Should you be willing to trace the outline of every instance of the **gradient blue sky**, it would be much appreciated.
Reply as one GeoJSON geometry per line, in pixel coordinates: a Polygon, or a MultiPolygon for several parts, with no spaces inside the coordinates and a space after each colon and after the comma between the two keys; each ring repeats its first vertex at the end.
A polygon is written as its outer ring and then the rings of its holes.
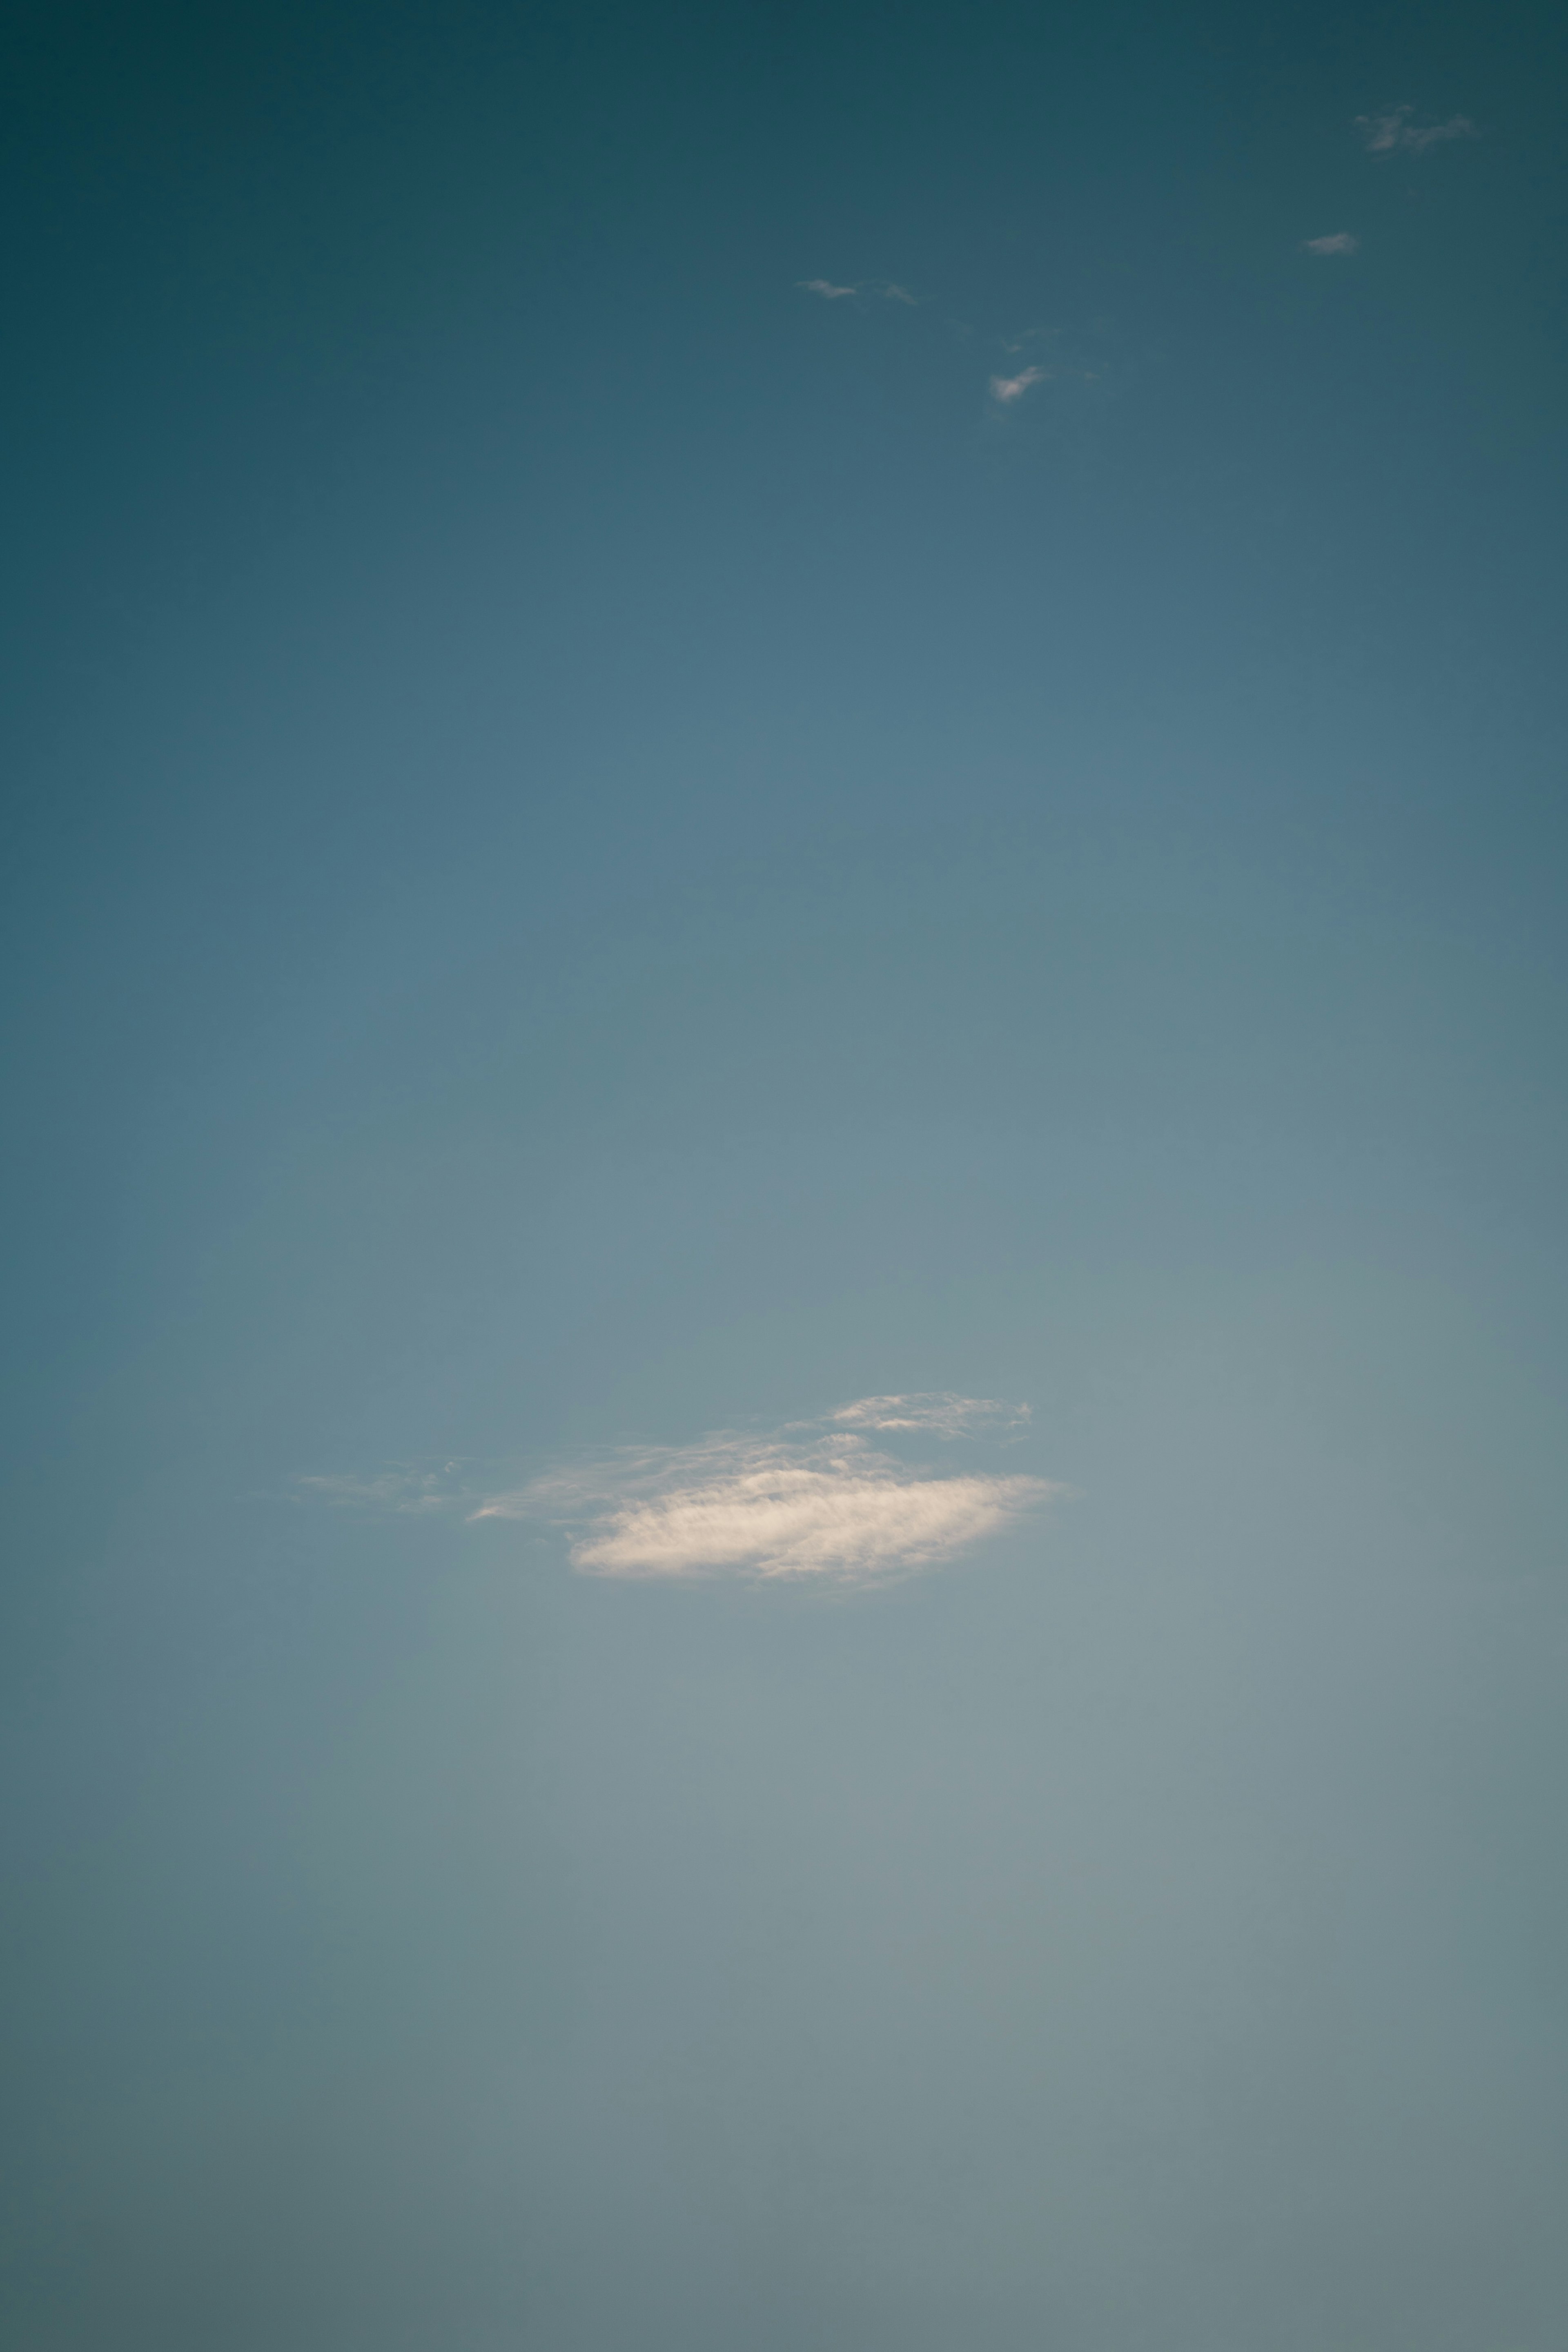
{"type": "Polygon", "coordinates": [[[1568,40],[1548,7],[275,5],[18,8],[7,31],[5,1327],[5,2327],[30,2352],[1560,2352],[1568,2291],[1568,1880],[1564,1874],[1564,615],[1568,40]]]}

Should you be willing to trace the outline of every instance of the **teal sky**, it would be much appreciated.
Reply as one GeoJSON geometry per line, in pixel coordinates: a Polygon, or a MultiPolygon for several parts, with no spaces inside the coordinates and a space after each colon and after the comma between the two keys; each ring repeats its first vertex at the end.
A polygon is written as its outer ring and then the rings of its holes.
{"type": "Polygon", "coordinates": [[[1568,38],[1547,6],[512,6],[19,7],[5,40],[5,1158],[2,2333],[29,2352],[1560,2352],[1568,2291],[1565,890],[1568,38]]]}

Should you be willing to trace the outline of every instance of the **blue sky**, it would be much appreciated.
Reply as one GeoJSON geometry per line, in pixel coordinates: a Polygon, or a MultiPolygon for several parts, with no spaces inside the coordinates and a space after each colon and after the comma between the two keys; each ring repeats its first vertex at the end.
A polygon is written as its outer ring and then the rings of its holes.
{"type": "Polygon", "coordinates": [[[403,2347],[1015,2352],[1557,2352],[1563,2299],[1563,40],[1544,8],[513,8],[41,11],[17,20],[6,144],[14,254],[6,472],[6,1396],[7,2327],[30,2347],[403,2347]]]}

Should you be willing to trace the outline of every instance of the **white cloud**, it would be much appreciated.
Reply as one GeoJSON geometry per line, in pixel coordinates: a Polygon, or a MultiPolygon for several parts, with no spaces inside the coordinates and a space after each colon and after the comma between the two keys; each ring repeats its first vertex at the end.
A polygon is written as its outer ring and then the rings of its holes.
{"type": "Polygon", "coordinates": [[[1457,115],[1445,122],[1418,125],[1410,120],[1415,109],[1409,104],[1401,104],[1378,114],[1356,117],[1354,127],[1361,131],[1366,151],[1373,154],[1419,153],[1438,143],[1480,136],[1470,119],[1457,115]]]}
{"type": "Polygon", "coordinates": [[[1017,1430],[1027,1424],[1031,1410],[1026,1405],[1012,1405],[994,1400],[967,1398],[949,1391],[867,1398],[839,1409],[828,1417],[836,1426],[904,1432],[927,1430],[937,1435],[956,1436],[1017,1430]]]}
{"type": "Polygon", "coordinates": [[[837,301],[865,294],[912,308],[920,307],[919,299],[903,287],[891,281],[862,281],[843,285],[823,278],[797,281],[798,290],[809,291],[828,301],[837,301]]]}
{"type": "Polygon", "coordinates": [[[641,1580],[808,1579],[858,1583],[885,1580],[946,1561],[1063,1491],[1038,1476],[967,1471],[947,1473],[908,1463],[873,1445],[860,1429],[953,1437],[1019,1425],[1022,1412],[984,1401],[941,1395],[867,1399],[841,1409],[822,1423],[794,1424],[770,1434],[719,1432],[686,1448],[622,1448],[580,1466],[554,1472],[479,1504],[473,1518],[543,1521],[569,1530],[572,1565],[584,1574],[641,1580]]]}
{"type": "Polygon", "coordinates": [[[1067,1490],[1036,1475],[934,1465],[911,1456],[931,1442],[1007,1441],[1028,1427],[1028,1407],[940,1392],[862,1398],[816,1420],[768,1431],[721,1431],[684,1447],[618,1447],[500,1490],[456,1459],[431,1466],[398,1463],[372,1475],[309,1475],[293,1481],[296,1494],[331,1507],[383,1515],[460,1513],[469,1521],[512,1520],[556,1527],[567,1535],[572,1565],[582,1574],[629,1580],[812,1580],[856,1584],[888,1580],[949,1560],[1067,1490]]]}
{"type": "Polygon", "coordinates": [[[1359,249],[1360,240],[1354,233],[1343,231],[1302,241],[1302,251],[1322,257],[1353,254],[1359,249]]]}
{"type": "Polygon", "coordinates": [[[1037,383],[1046,380],[1050,371],[1038,365],[1030,365],[1012,377],[995,375],[990,378],[989,389],[992,398],[1001,405],[1013,405],[1037,383]]]}

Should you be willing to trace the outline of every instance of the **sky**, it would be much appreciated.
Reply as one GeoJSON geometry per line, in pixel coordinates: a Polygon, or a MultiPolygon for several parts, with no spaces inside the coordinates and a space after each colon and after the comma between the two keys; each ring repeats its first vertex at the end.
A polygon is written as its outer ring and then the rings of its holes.
{"type": "Polygon", "coordinates": [[[7,17],[4,493],[5,1542],[0,1601],[4,2334],[39,2352],[1561,2352],[1568,2282],[1565,895],[1568,37],[1545,5],[505,5],[499,0],[63,5],[7,17]]]}

